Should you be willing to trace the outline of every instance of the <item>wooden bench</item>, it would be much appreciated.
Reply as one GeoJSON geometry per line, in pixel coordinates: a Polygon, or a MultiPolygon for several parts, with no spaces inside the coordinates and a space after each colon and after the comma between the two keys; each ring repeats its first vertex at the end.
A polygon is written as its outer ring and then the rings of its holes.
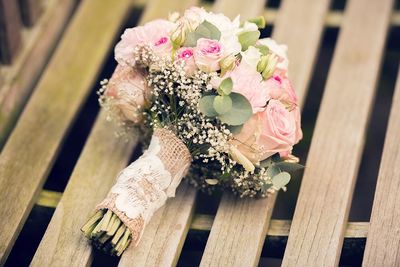
{"type": "MultiPolygon", "coordinates": [[[[177,263],[189,229],[210,231],[201,261],[200,266],[254,266],[258,264],[266,236],[284,236],[288,238],[282,262],[282,266],[338,266],[344,237],[367,238],[363,266],[400,266],[400,171],[396,167],[400,162],[400,75],[395,89],[370,222],[347,222],[383,55],[388,28],[392,24],[400,25],[399,14],[393,10],[394,0],[371,1],[367,0],[348,0],[344,12],[329,12],[330,0],[283,0],[278,11],[265,9],[265,0],[254,0],[250,5],[240,0],[218,0],[213,4],[205,3],[210,10],[223,12],[232,17],[239,13],[244,17],[266,14],[267,20],[273,19],[273,38],[289,46],[290,74],[303,107],[314,69],[325,24],[341,26],[315,128],[293,219],[289,221],[271,219],[277,196],[257,200],[236,198],[229,194],[223,194],[215,216],[195,213],[197,193],[192,187],[182,183],[175,198],[170,200],[151,220],[138,247],[129,247],[119,261],[118,266],[173,266],[177,263]]],[[[116,173],[129,162],[136,140],[127,143],[114,137],[104,113],[100,112],[81,153],[63,193],[49,192],[42,189],[62,145],[83,104],[90,93],[106,59],[133,7],[140,4],[145,6],[139,24],[166,15],[171,11],[181,11],[190,5],[204,4],[194,0],[150,0],[145,3],[136,3],[131,0],[110,1],[86,0],[79,3],[47,65],[46,60],[76,2],[48,0],[46,8],[35,25],[42,25],[28,51],[23,45],[12,66],[1,66],[3,81],[0,85],[0,135],[5,141],[0,157],[0,265],[4,264],[34,204],[57,206],[51,220],[31,263],[32,266],[89,266],[93,259],[93,249],[79,230],[97,203],[104,197],[113,183],[116,173]],[[37,78],[39,79],[15,126],[16,117],[37,78]]]]}

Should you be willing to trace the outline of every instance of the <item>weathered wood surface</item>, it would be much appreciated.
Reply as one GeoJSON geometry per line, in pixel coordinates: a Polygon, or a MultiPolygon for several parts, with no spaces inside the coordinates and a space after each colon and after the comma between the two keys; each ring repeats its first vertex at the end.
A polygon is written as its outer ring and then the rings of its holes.
{"type": "Polygon", "coordinates": [[[400,167],[400,141],[399,137],[400,129],[400,72],[399,72],[392,105],[387,133],[386,132],[385,142],[375,194],[373,207],[370,222],[370,229],[368,234],[366,246],[364,254],[363,266],[400,266],[400,172],[399,165],[400,167]]]}
{"type": "Polygon", "coordinates": [[[131,0],[115,1],[98,1],[93,0],[82,2],[54,55],[29,102],[21,116],[17,125],[0,155],[0,217],[5,219],[0,221],[0,265],[4,262],[24,222],[45,179],[65,135],[90,90],[113,40],[131,4],[131,0]],[[112,8],[113,12],[109,12],[112,8]]]}
{"type": "Polygon", "coordinates": [[[0,82],[0,151],[3,146],[8,136],[16,122],[18,116],[22,109],[36,82],[40,76],[68,20],[75,5],[76,0],[66,0],[62,1],[54,0],[49,0],[46,5],[44,12],[34,27],[24,32],[25,42],[13,64],[7,67],[1,66],[0,70],[3,82],[0,82]]]}
{"type": "Polygon", "coordinates": [[[346,5],[345,16],[338,40],[314,132],[310,150],[286,249],[283,261],[283,266],[337,266],[338,264],[353,191],[364,143],[367,123],[375,92],[376,84],[384,47],[393,1],[389,0],[379,1],[350,0],[346,5]]]}
{"type": "MultiPolygon", "coordinates": [[[[217,266],[228,261],[233,266],[253,266],[257,265],[266,234],[267,233],[276,196],[272,196],[268,198],[255,201],[252,199],[241,199],[234,201],[231,196],[224,196],[222,199],[214,221],[201,263],[202,266],[217,266]],[[246,218],[246,220],[236,221],[231,218],[246,218]]],[[[303,81],[300,87],[303,92],[299,97],[305,97],[305,89],[311,77],[311,72],[317,52],[318,45],[313,42],[319,42],[322,33],[324,18],[328,8],[328,0],[318,2],[309,7],[315,12],[309,12],[302,7],[309,2],[305,0],[303,1],[286,1],[283,11],[279,13],[282,18],[276,21],[273,37],[278,36],[280,42],[287,44],[289,48],[300,46],[301,47],[309,47],[308,56],[310,58],[305,59],[301,56],[296,56],[291,58],[290,69],[291,75],[298,72],[295,81],[303,81]],[[308,32],[308,38],[293,39],[289,37],[293,34],[298,35],[304,32],[308,32]],[[310,71],[301,71],[302,68],[308,68],[310,71]],[[295,11],[299,12],[294,16],[290,16],[295,11]],[[303,62],[296,62],[299,60],[306,60],[303,62]],[[289,12],[289,15],[284,14],[283,12],[289,12]],[[314,25],[317,23],[321,25],[314,25]]],[[[239,0],[236,5],[242,5],[239,0]]],[[[298,88],[296,82],[294,87],[298,88]]]]}
{"type": "MultiPolygon", "coordinates": [[[[92,249],[88,241],[79,230],[93,211],[95,206],[106,194],[111,187],[116,175],[128,162],[132,150],[136,142],[131,142],[130,144],[122,143],[115,138],[112,125],[106,121],[105,114],[101,113],[82,153],[59,204],[32,262],[32,266],[54,266],[89,265],[91,261],[92,249]],[[98,166],[106,166],[106,168],[98,168],[98,166]],[[87,184],[94,184],[89,188],[87,184]],[[113,153],[105,152],[109,150],[113,153]]],[[[171,201],[158,213],[158,217],[152,220],[141,241],[140,246],[136,249],[132,247],[122,256],[120,265],[125,266],[141,263],[149,265],[158,264],[173,266],[177,260],[190,224],[196,194],[194,189],[185,187],[178,190],[176,199],[171,201]],[[151,251],[144,248],[152,247],[151,251]]],[[[194,4],[193,0],[183,2],[177,0],[167,2],[158,0],[154,0],[149,2],[141,18],[141,24],[153,19],[167,16],[171,9],[181,11],[186,7],[194,4]]],[[[134,266],[144,266],[140,264],[134,266]]]]}
{"type": "Polygon", "coordinates": [[[21,22],[18,3],[17,1],[0,0],[0,62],[6,64],[10,64],[15,57],[20,47],[21,43],[21,22]]]}
{"type": "Polygon", "coordinates": [[[146,227],[143,237],[137,247],[131,246],[125,251],[118,266],[122,267],[163,266],[176,266],[182,248],[188,231],[194,210],[194,204],[196,191],[191,185],[183,184],[178,188],[176,197],[168,200],[167,204],[157,212],[146,227]]]}
{"type": "Polygon", "coordinates": [[[241,19],[246,19],[254,17],[260,15],[262,15],[264,8],[266,4],[266,0],[254,0],[247,4],[243,2],[239,2],[230,0],[217,0],[212,8],[214,13],[222,13],[227,16],[233,19],[234,18],[239,15],[241,19]]]}

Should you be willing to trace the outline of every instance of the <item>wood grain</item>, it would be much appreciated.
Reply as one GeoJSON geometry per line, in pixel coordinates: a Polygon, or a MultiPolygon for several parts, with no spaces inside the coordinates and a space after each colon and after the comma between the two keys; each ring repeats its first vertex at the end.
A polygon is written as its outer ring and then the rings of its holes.
{"type": "MultiPolygon", "coordinates": [[[[269,225],[276,197],[274,196],[268,198],[255,201],[252,199],[247,200],[243,199],[233,201],[230,196],[224,196],[221,201],[202,259],[201,266],[218,266],[226,261],[232,264],[231,266],[254,266],[258,263],[261,251],[269,225]],[[231,218],[246,218],[246,221],[237,221],[231,218]]],[[[278,36],[280,42],[287,44],[289,48],[298,51],[296,47],[308,47],[308,59],[298,55],[290,59],[290,69],[291,75],[299,72],[296,77],[293,85],[304,92],[300,97],[305,97],[305,88],[311,77],[311,71],[317,54],[318,44],[320,40],[325,16],[328,9],[328,0],[315,2],[308,7],[313,10],[310,12],[304,8],[305,5],[310,4],[308,0],[300,1],[284,1],[283,11],[278,14],[283,17],[277,19],[274,32],[272,37],[278,36]],[[300,33],[307,32],[308,38],[303,38],[295,39],[291,38],[292,31],[296,36],[300,33]],[[309,68],[309,71],[302,71],[302,67],[309,68]],[[296,10],[298,14],[291,16],[296,10]],[[296,82],[304,82],[298,86],[296,82]],[[290,15],[285,15],[286,11],[290,15]]],[[[241,1],[237,1],[237,5],[242,5],[241,1]]]]}
{"type": "Polygon", "coordinates": [[[2,84],[0,81],[0,151],[8,137],[16,123],[18,115],[21,113],[22,109],[34,87],[51,55],[58,40],[68,20],[75,5],[76,0],[66,0],[62,1],[54,0],[49,0],[46,5],[44,12],[34,27],[24,31],[24,44],[20,52],[10,67],[0,67],[0,71],[4,80],[2,84]]]}
{"type": "Polygon", "coordinates": [[[85,223],[87,219],[93,212],[94,207],[105,196],[112,185],[116,173],[124,167],[125,167],[132,151],[132,145],[136,143],[133,139],[129,144],[121,139],[115,138],[111,123],[105,120],[106,114],[102,112],[99,117],[91,133],[72,174],[65,191],[60,201],[31,263],[31,266],[86,266],[90,265],[92,253],[91,252],[91,246],[80,230],[85,223]]]}
{"type": "Polygon", "coordinates": [[[276,41],[288,45],[289,71],[290,78],[294,85],[299,98],[299,103],[302,107],[305,100],[310,79],[318,53],[317,52],[319,48],[327,12],[329,8],[330,1],[325,0],[321,1],[307,0],[299,1],[295,0],[282,1],[274,26],[273,33],[273,37],[276,41]]]}
{"type": "Polygon", "coordinates": [[[388,27],[393,0],[378,1],[350,0],[347,4],[343,24],[338,40],[319,113],[307,161],[283,262],[282,266],[337,266],[338,264],[353,191],[364,143],[368,119],[375,93],[375,89],[388,27]]]}
{"type": "Polygon", "coordinates": [[[176,266],[182,248],[188,231],[194,210],[194,206],[196,189],[185,183],[179,186],[176,197],[168,200],[167,204],[158,211],[156,213],[146,227],[144,234],[138,246],[130,246],[123,255],[118,266],[123,267],[135,267],[150,266],[148,267],[158,266],[162,267],[167,266],[176,266]]]}
{"type": "Polygon", "coordinates": [[[17,53],[21,45],[21,22],[18,3],[17,1],[0,0],[0,62],[6,64],[11,64],[17,53]]]}
{"type": "Polygon", "coordinates": [[[0,265],[4,262],[24,222],[45,179],[65,135],[72,122],[89,92],[115,36],[131,4],[131,0],[115,1],[102,1],[91,0],[82,2],[45,72],[0,156],[0,217],[4,219],[0,220],[0,265]],[[109,12],[112,8],[113,12],[109,12]]]}
{"type": "MultiPolygon", "coordinates": [[[[106,122],[105,114],[101,114],[97,120],[94,128],[81,155],[59,204],[32,262],[32,266],[60,266],[91,265],[92,249],[88,241],[79,230],[93,211],[95,206],[106,194],[111,187],[116,175],[127,163],[130,157],[129,153],[133,148],[136,142],[128,144],[120,143],[113,135],[112,124],[106,122]],[[98,166],[105,166],[103,169],[98,166]]],[[[131,265],[140,263],[153,265],[159,263],[163,266],[175,265],[189,227],[196,195],[194,189],[183,187],[179,188],[177,198],[169,202],[158,214],[150,224],[141,240],[140,246],[136,249],[132,247],[124,254],[121,260],[121,265],[131,265]],[[152,250],[146,250],[149,246],[152,250]]],[[[183,2],[178,0],[166,2],[159,0],[149,2],[141,18],[141,24],[153,19],[169,15],[171,6],[174,10],[182,11],[184,7],[194,4],[192,0],[183,2]]]]}
{"type": "Polygon", "coordinates": [[[370,230],[368,234],[366,246],[364,254],[363,266],[400,266],[400,172],[400,144],[399,140],[400,126],[400,72],[399,72],[392,105],[382,158],[373,205],[370,226],[370,230]]]}

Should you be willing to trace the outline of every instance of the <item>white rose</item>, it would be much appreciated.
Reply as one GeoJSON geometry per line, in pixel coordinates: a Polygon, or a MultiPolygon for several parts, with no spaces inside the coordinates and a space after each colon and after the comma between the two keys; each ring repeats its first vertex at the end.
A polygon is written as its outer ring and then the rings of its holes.
{"type": "Polygon", "coordinates": [[[280,72],[287,73],[289,62],[287,55],[287,47],[288,46],[279,44],[274,40],[270,38],[266,38],[258,40],[257,44],[267,46],[272,53],[278,56],[278,62],[276,66],[276,69],[280,71],[280,72]]]}
{"type": "Polygon", "coordinates": [[[241,60],[242,65],[244,63],[248,65],[252,69],[256,70],[257,68],[258,62],[260,61],[261,53],[258,49],[253,46],[250,46],[246,51],[242,52],[241,51],[242,58],[242,62],[241,60]]]}

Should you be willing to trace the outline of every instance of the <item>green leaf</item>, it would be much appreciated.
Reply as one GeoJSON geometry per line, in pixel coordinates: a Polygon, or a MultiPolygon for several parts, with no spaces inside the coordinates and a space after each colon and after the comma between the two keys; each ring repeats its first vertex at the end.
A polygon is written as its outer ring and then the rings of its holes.
{"type": "Polygon", "coordinates": [[[233,82],[231,78],[229,77],[225,79],[221,82],[221,83],[218,89],[220,89],[217,91],[221,94],[228,95],[231,93],[233,86],[233,82]]]}
{"type": "Polygon", "coordinates": [[[228,172],[226,172],[224,173],[218,177],[218,181],[219,180],[223,181],[229,179],[231,176],[232,175],[228,172]]]}
{"type": "Polygon", "coordinates": [[[232,109],[232,101],[231,97],[226,95],[227,96],[216,96],[214,99],[213,106],[216,112],[220,115],[222,115],[228,112],[232,109]]]}
{"type": "Polygon", "coordinates": [[[269,48],[265,45],[255,45],[255,48],[259,49],[260,53],[263,55],[267,55],[269,52],[269,48]]]}
{"type": "Polygon", "coordinates": [[[227,127],[232,134],[237,134],[241,132],[239,131],[241,131],[243,127],[243,123],[242,125],[238,125],[236,126],[230,125],[227,127]]]}
{"type": "Polygon", "coordinates": [[[289,183],[291,177],[289,173],[285,172],[282,172],[276,175],[272,178],[273,185],[276,189],[280,189],[285,186],[289,183]]]}
{"type": "Polygon", "coordinates": [[[258,40],[260,36],[260,31],[247,31],[249,32],[244,32],[240,34],[239,35],[238,37],[240,44],[241,42],[242,50],[243,51],[247,50],[249,46],[255,45],[255,44],[258,40]]]}
{"type": "Polygon", "coordinates": [[[296,163],[286,162],[283,161],[281,162],[276,163],[276,166],[280,168],[283,172],[284,171],[291,173],[304,169],[304,166],[300,164],[296,163]]]}
{"type": "Polygon", "coordinates": [[[271,178],[276,176],[277,175],[281,172],[279,168],[278,167],[274,165],[270,165],[267,170],[267,173],[268,177],[272,177],[271,178]]]}
{"type": "Polygon", "coordinates": [[[199,101],[199,109],[205,116],[210,117],[216,117],[218,114],[215,110],[213,106],[214,100],[216,96],[217,95],[204,95],[199,101]]]}
{"type": "Polygon", "coordinates": [[[189,47],[195,47],[197,44],[197,40],[201,38],[211,39],[215,40],[219,40],[221,35],[221,33],[216,26],[207,21],[203,21],[196,29],[195,31],[191,32],[188,33],[186,39],[184,43],[184,46],[189,47]]]}
{"type": "Polygon", "coordinates": [[[264,16],[257,16],[259,17],[252,18],[247,20],[248,22],[255,23],[259,29],[261,29],[265,28],[266,24],[266,22],[264,16]]]}
{"type": "Polygon", "coordinates": [[[274,163],[281,162],[280,156],[279,153],[276,153],[266,159],[260,162],[260,167],[263,168],[267,168],[271,166],[271,165],[275,165],[276,164],[274,163]]]}
{"type": "Polygon", "coordinates": [[[229,112],[223,114],[218,116],[219,119],[224,123],[235,126],[241,125],[244,123],[251,117],[252,113],[252,108],[250,102],[242,95],[238,93],[232,93],[229,95],[232,100],[232,107],[229,112]]]}

